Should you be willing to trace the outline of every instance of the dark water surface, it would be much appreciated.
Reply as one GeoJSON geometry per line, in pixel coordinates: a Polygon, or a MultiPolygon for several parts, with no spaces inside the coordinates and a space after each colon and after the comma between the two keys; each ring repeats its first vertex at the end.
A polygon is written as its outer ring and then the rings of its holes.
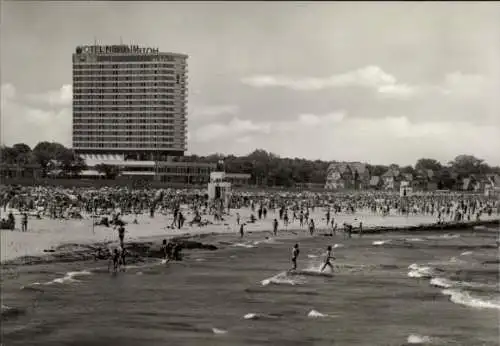
{"type": "Polygon", "coordinates": [[[273,241],[266,241],[263,234],[251,234],[243,242],[232,236],[209,236],[202,241],[218,245],[220,249],[212,252],[195,250],[187,253],[184,262],[163,265],[154,262],[141,266],[128,268],[126,272],[113,275],[106,272],[107,262],[95,262],[41,265],[2,269],[2,345],[316,345],[403,345],[413,341],[441,345],[498,345],[499,329],[498,249],[493,247],[497,233],[493,231],[480,233],[459,233],[449,236],[438,234],[399,234],[373,235],[345,240],[342,236],[287,239],[280,237],[273,241]],[[312,275],[320,267],[325,246],[342,243],[335,248],[336,268],[333,276],[312,275]],[[299,241],[301,248],[299,267],[303,272],[299,275],[286,275],[292,246],[299,241]],[[324,316],[307,316],[313,310],[324,316]],[[83,275],[70,276],[67,272],[78,272],[83,275]]]}

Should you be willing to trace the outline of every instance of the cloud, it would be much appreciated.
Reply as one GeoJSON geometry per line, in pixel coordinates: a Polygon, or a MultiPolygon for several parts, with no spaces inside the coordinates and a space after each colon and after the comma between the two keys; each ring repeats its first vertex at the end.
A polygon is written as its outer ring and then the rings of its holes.
{"type": "Polygon", "coordinates": [[[237,138],[243,135],[246,135],[254,133],[270,133],[270,128],[269,124],[263,123],[256,124],[250,120],[242,120],[236,117],[226,124],[222,123],[214,123],[203,126],[194,131],[194,139],[199,142],[205,143],[217,139],[232,137],[233,138],[237,138]]]}
{"type": "Polygon", "coordinates": [[[246,77],[240,81],[244,84],[256,88],[283,88],[298,91],[318,92],[325,89],[356,87],[365,88],[373,91],[382,98],[390,98],[407,99],[418,95],[426,97],[432,96],[437,97],[444,95],[450,95],[458,99],[462,97],[475,99],[498,90],[500,86],[489,81],[480,74],[468,74],[458,71],[445,75],[441,83],[433,84],[412,85],[400,82],[392,75],[386,72],[377,66],[368,66],[360,69],[323,78],[297,78],[285,76],[261,75],[246,77]]]}
{"type": "Polygon", "coordinates": [[[308,126],[316,126],[324,124],[340,122],[345,118],[346,114],[344,111],[337,111],[339,112],[334,112],[324,115],[317,115],[309,113],[300,114],[298,118],[298,123],[308,126]]]}
{"type": "Polygon", "coordinates": [[[211,119],[217,117],[225,115],[236,115],[239,111],[239,107],[236,105],[211,105],[207,106],[193,106],[193,110],[190,112],[190,116],[197,118],[207,118],[211,119]]]}
{"type": "Polygon", "coordinates": [[[319,115],[309,113],[300,114],[295,120],[287,121],[272,121],[260,122],[247,119],[233,118],[229,123],[214,123],[199,127],[194,133],[193,140],[197,142],[203,143],[226,138],[233,138],[240,143],[249,143],[253,136],[261,134],[270,135],[287,132],[293,132],[305,128],[312,128],[340,122],[345,118],[345,113],[342,111],[319,115]]]}
{"type": "MultiPolygon", "coordinates": [[[[310,104],[304,103],[301,110],[281,99],[277,106],[284,116],[276,117],[263,106],[266,117],[256,118],[250,109],[244,109],[236,105],[207,105],[194,108],[198,117],[190,121],[188,137],[189,152],[201,155],[217,152],[240,155],[249,153],[256,148],[263,148],[283,156],[317,158],[328,160],[356,160],[387,164],[394,162],[401,164],[413,164],[419,157],[432,157],[445,162],[462,153],[472,153],[484,159],[491,164],[499,164],[500,128],[497,123],[477,123],[475,117],[442,117],[446,110],[430,103],[431,97],[419,101],[427,105],[418,112],[428,111],[429,117],[417,116],[397,107],[390,101],[386,114],[373,117],[370,111],[377,103],[368,104],[363,108],[350,110],[347,103],[340,108],[331,107],[329,111],[319,111],[313,107],[308,111],[304,111],[310,104]]],[[[71,147],[71,107],[63,106],[63,102],[54,102],[54,98],[44,98],[50,101],[33,104],[32,98],[25,96],[10,83],[1,86],[2,142],[9,145],[20,142],[33,146],[44,140],[60,142],[71,147]]],[[[489,87],[485,81],[465,74],[455,73],[446,78],[448,89],[472,95],[475,91],[466,88],[489,87]]],[[[441,90],[436,89],[431,93],[440,94],[439,100],[445,100],[453,94],[444,95],[441,90]]],[[[62,95],[61,89],[48,92],[44,95],[62,95]]]]}
{"type": "MultiPolygon", "coordinates": [[[[31,106],[25,102],[28,97],[23,98],[17,91],[15,87],[9,84],[3,84],[1,87],[1,115],[2,113],[1,136],[2,144],[11,145],[22,142],[26,143],[32,147],[41,141],[57,141],[67,146],[71,146],[72,115],[70,107],[58,107],[48,110],[31,106]]],[[[53,91],[45,95],[55,95],[59,91],[53,91]]]]}
{"type": "Polygon", "coordinates": [[[47,105],[51,107],[60,107],[71,106],[72,102],[72,84],[65,84],[58,90],[52,90],[44,93],[34,94],[30,94],[26,96],[26,99],[36,104],[47,105]]]}
{"type": "Polygon", "coordinates": [[[281,87],[299,91],[316,91],[331,88],[337,88],[354,86],[368,88],[388,96],[409,96],[416,92],[416,88],[411,86],[399,83],[393,75],[387,73],[377,66],[367,66],[367,67],[341,74],[334,75],[324,78],[296,78],[284,76],[259,75],[242,78],[242,83],[256,88],[275,87],[281,87]]]}
{"type": "Polygon", "coordinates": [[[14,86],[12,84],[6,83],[7,84],[2,84],[0,90],[1,94],[0,95],[0,99],[2,103],[3,104],[9,100],[12,99],[14,99],[16,95],[16,90],[14,86]]]}
{"type": "Polygon", "coordinates": [[[365,118],[352,118],[341,112],[335,112],[336,117],[320,116],[309,114],[303,114],[288,122],[252,123],[252,128],[270,127],[272,131],[242,132],[231,132],[230,127],[219,124],[219,131],[225,136],[212,136],[209,147],[206,142],[200,142],[195,137],[190,145],[193,151],[202,154],[217,152],[229,154],[246,154],[257,148],[262,148],[287,157],[300,157],[319,158],[325,160],[357,160],[378,164],[414,164],[419,157],[431,157],[445,162],[462,153],[472,153],[484,159],[491,164],[500,164],[500,157],[496,149],[500,146],[500,128],[489,125],[478,125],[468,121],[455,122],[449,121],[438,121],[412,122],[408,117],[402,116],[377,119],[365,118]]]}

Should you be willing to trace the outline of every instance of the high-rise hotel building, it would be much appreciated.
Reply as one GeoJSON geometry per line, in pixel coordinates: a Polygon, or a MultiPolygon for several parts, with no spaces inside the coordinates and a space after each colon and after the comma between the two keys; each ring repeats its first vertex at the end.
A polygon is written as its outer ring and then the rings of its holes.
{"type": "Polygon", "coordinates": [[[164,53],[154,48],[124,45],[100,46],[78,46],[73,56],[73,147],[76,152],[85,157],[114,155],[123,159],[150,160],[160,160],[168,156],[182,156],[186,150],[187,76],[187,55],[174,53],[164,53]]]}

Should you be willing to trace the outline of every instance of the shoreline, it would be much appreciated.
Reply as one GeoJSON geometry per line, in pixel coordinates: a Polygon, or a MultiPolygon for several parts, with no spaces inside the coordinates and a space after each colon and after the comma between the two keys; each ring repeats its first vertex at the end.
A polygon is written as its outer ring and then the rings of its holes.
{"type": "MultiPolygon", "coordinates": [[[[209,232],[195,231],[182,234],[155,235],[138,237],[126,242],[125,247],[129,255],[127,262],[131,264],[154,258],[164,258],[161,249],[161,240],[166,239],[172,242],[181,243],[185,250],[198,250],[196,249],[215,251],[219,248],[216,244],[208,244],[203,242],[203,238],[235,234],[237,232],[217,231],[209,232]]],[[[34,256],[24,255],[1,262],[1,267],[12,267],[56,263],[63,263],[107,260],[104,256],[99,256],[99,249],[104,249],[117,242],[109,240],[104,242],[78,243],[74,242],[59,245],[53,249],[45,250],[42,255],[34,256]]],[[[370,235],[402,232],[423,233],[452,230],[456,232],[470,230],[481,226],[480,231],[485,231],[491,232],[500,230],[500,219],[491,219],[489,220],[458,222],[434,223],[399,226],[373,226],[364,228],[362,234],[370,235]]],[[[303,237],[309,237],[307,228],[290,228],[279,232],[283,234],[293,234],[297,237],[301,237],[300,232],[304,232],[303,237]]],[[[263,233],[273,233],[267,229],[253,229],[245,232],[246,234],[263,233]]],[[[334,236],[330,233],[326,233],[323,227],[315,232],[317,236],[334,236]]],[[[353,229],[352,234],[359,234],[359,229],[353,229]]],[[[337,230],[337,234],[341,234],[342,230],[337,230]]]]}

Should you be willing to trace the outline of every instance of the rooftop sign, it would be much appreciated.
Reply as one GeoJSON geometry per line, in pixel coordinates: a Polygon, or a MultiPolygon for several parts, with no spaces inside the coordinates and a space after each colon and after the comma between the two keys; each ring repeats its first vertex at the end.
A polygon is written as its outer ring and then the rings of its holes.
{"type": "Polygon", "coordinates": [[[159,54],[159,48],[142,47],[135,45],[111,45],[107,46],[89,45],[86,46],[80,46],[76,48],[76,54],[109,54],[116,53],[121,54],[119,53],[125,54],[129,53],[138,54],[159,54]]]}

